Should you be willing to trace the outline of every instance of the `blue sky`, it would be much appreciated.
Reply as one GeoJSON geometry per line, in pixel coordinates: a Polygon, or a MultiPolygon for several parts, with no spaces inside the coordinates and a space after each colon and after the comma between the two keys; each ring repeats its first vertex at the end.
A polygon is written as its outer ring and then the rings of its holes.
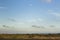
{"type": "Polygon", "coordinates": [[[59,32],[60,28],[60,0],[0,0],[0,33],[60,33],[60,30],[59,32]],[[7,27],[3,27],[3,25],[8,26],[8,29],[7,27]],[[32,27],[32,25],[35,25],[37,27],[32,27]],[[36,28],[38,27],[38,26],[42,28],[36,28]],[[54,27],[51,27],[52,24],[54,27]],[[44,28],[41,27],[43,26],[44,28]]]}

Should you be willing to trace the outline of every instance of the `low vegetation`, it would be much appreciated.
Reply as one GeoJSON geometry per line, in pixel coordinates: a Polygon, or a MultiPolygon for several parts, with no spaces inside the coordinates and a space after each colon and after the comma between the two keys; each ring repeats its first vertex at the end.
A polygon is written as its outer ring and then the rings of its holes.
{"type": "Polygon", "coordinates": [[[60,39],[60,34],[0,34],[0,39],[60,39]]]}

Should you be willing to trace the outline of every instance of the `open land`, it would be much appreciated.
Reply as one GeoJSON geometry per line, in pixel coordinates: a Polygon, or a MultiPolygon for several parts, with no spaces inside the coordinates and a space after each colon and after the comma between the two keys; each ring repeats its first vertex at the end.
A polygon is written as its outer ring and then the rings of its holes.
{"type": "Polygon", "coordinates": [[[60,34],[0,34],[0,40],[60,40],[60,34]]]}

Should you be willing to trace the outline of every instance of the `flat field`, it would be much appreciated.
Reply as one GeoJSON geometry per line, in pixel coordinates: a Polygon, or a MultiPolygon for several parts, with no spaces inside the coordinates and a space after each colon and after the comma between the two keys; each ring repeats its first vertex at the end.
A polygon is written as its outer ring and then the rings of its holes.
{"type": "Polygon", "coordinates": [[[60,34],[0,34],[0,40],[60,40],[60,34]]]}

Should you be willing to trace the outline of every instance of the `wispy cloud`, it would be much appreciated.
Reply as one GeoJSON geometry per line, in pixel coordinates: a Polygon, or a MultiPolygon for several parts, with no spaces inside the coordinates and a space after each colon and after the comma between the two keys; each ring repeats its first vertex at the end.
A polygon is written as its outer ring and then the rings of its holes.
{"type": "Polygon", "coordinates": [[[8,28],[10,26],[2,25],[2,27],[4,27],[8,28]]]}
{"type": "Polygon", "coordinates": [[[60,17],[60,13],[50,13],[53,15],[57,17],[60,17]]]}
{"type": "Polygon", "coordinates": [[[48,10],[48,13],[53,15],[57,17],[60,17],[60,13],[59,13],[54,10],[48,10]]]}
{"type": "Polygon", "coordinates": [[[29,4],[29,6],[32,6],[32,4],[29,4]]]}
{"type": "Polygon", "coordinates": [[[49,27],[56,27],[54,25],[50,25],[49,27]]]}
{"type": "Polygon", "coordinates": [[[55,10],[48,10],[48,12],[53,12],[55,10]]]}
{"type": "Polygon", "coordinates": [[[32,27],[39,28],[46,28],[43,26],[32,25],[32,27]]]}
{"type": "Polygon", "coordinates": [[[0,9],[3,9],[7,7],[1,7],[0,5],[0,9]]]}
{"type": "Polygon", "coordinates": [[[33,26],[31,27],[40,28],[40,26],[35,25],[31,25],[33,26]]]}
{"type": "Polygon", "coordinates": [[[42,22],[44,20],[40,18],[35,19],[27,20],[29,22],[42,22]]]}
{"type": "Polygon", "coordinates": [[[8,18],[9,21],[16,22],[16,20],[12,18],[8,18]]]}
{"type": "Polygon", "coordinates": [[[50,3],[54,0],[41,0],[44,2],[50,3]]]}
{"type": "Polygon", "coordinates": [[[51,0],[46,0],[46,2],[51,3],[53,1],[51,0]]]}

